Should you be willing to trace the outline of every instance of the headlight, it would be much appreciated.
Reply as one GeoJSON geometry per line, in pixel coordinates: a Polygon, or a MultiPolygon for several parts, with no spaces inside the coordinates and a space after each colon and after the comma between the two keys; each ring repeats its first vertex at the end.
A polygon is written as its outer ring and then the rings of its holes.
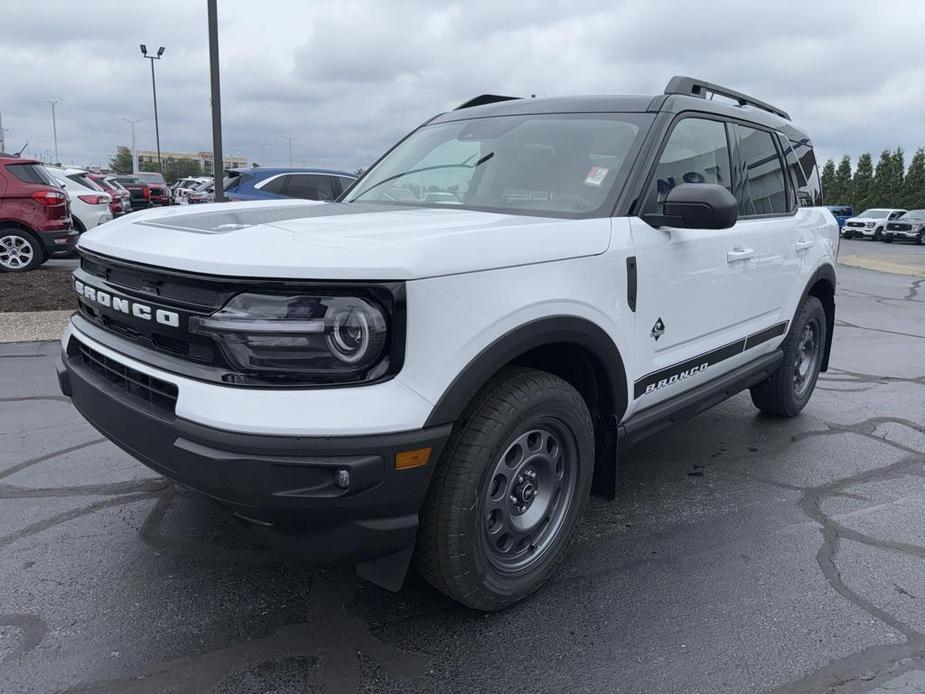
{"type": "Polygon", "coordinates": [[[243,293],[235,296],[220,310],[208,316],[192,316],[189,322],[190,332],[213,337],[231,366],[241,374],[273,381],[353,382],[375,380],[389,371],[389,315],[375,300],[359,296],[314,294],[280,295],[243,293]]]}
{"type": "Polygon", "coordinates": [[[874,222],[865,222],[865,227],[868,228],[872,228],[877,224],[874,222]]]}

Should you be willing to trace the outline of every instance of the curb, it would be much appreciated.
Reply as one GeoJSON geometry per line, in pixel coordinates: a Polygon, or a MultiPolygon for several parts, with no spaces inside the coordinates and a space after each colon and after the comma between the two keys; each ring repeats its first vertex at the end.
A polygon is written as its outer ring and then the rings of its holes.
{"type": "Polygon", "coordinates": [[[861,257],[849,256],[837,260],[838,264],[850,267],[870,270],[894,274],[925,277],[925,266],[911,266],[893,262],[877,260],[861,257]]]}
{"type": "Polygon", "coordinates": [[[0,343],[26,342],[52,340],[58,340],[63,333],[70,317],[75,312],[71,310],[55,310],[53,311],[16,312],[0,312],[0,343]]]}

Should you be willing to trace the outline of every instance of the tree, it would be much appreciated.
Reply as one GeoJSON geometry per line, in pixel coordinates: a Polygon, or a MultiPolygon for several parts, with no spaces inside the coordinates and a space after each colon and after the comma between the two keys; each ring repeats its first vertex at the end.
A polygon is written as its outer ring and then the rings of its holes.
{"type": "Polygon", "coordinates": [[[920,147],[914,154],[911,160],[908,172],[903,181],[901,201],[901,207],[908,209],[925,209],[925,148],[920,147]]]}
{"type": "Polygon", "coordinates": [[[110,167],[115,171],[121,173],[131,173],[133,170],[133,162],[132,153],[129,147],[125,146],[117,146],[116,153],[110,160],[110,167]]]}
{"type": "Polygon", "coordinates": [[[853,205],[858,213],[871,206],[877,203],[872,203],[872,199],[874,194],[873,187],[873,171],[872,158],[870,152],[865,152],[859,157],[857,166],[852,181],[853,190],[854,194],[853,205]]]}
{"type": "Polygon", "coordinates": [[[850,157],[846,154],[841,159],[835,173],[834,186],[840,196],[839,200],[833,200],[831,204],[850,204],[854,199],[851,165],[850,157]]]}
{"type": "MultiPolygon", "coordinates": [[[[185,159],[166,158],[162,160],[163,164],[163,175],[168,184],[172,183],[182,178],[191,177],[198,177],[203,175],[199,162],[195,160],[185,159]]],[[[156,161],[150,161],[141,163],[141,170],[146,171],[155,172],[159,171],[158,165],[156,161]]]]}
{"type": "Polygon", "coordinates": [[[837,200],[841,199],[840,192],[837,191],[835,180],[835,174],[836,174],[834,161],[830,158],[826,162],[822,169],[821,176],[821,183],[825,202],[831,204],[836,204],[837,200]]]}

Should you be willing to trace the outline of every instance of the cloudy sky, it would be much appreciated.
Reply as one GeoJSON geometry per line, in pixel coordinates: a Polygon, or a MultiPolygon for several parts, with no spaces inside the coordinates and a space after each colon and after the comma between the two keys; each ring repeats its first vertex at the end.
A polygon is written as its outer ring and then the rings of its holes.
{"type": "MultiPolygon", "coordinates": [[[[925,0],[777,0],[773,2],[661,0],[556,1],[546,0],[418,2],[414,0],[219,0],[224,149],[267,164],[288,163],[286,135],[293,136],[293,162],[350,169],[368,164],[395,140],[427,118],[480,93],[555,95],[585,93],[658,94],[672,74],[689,74],[733,87],[780,106],[808,129],[823,157],[903,146],[909,153],[925,141],[925,0]]],[[[60,160],[88,166],[108,161],[117,145],[131,142],[126,116],[144,119],[137,127],[138,149],[155,149],[149,65],[137,45],[166,46],[165,58],[156,64],[162,151],[194,151],[211,149],[206,0],[106,1],[4,0],[0,22],[0,106],[8,149],[18,150],[27,139],[32,157],[53,149],[49,97],[63,99],[57,106],[60,160]]]]}

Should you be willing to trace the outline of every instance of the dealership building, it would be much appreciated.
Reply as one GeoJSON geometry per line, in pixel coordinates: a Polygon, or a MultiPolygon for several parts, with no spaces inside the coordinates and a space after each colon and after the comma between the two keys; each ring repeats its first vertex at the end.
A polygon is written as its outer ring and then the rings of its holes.
{"type": "MultiPolygon", "coordinates": [[[[206,151],[192,153],[188,152],[171,152],[161,151],[162,162],[169,159],[180,160],[186,160],[198,162],[204,175],[211,175],[213,171],[213,153],[206,151]]],[[[224,169],[238,168],[247,166],[246,158],[241,156],[224,154],[223,159],[224,169]]],[[[139,150],[138,155],[139,168],[143,168],[145,164],[157,165],[157,151],[139,150]]]]}

